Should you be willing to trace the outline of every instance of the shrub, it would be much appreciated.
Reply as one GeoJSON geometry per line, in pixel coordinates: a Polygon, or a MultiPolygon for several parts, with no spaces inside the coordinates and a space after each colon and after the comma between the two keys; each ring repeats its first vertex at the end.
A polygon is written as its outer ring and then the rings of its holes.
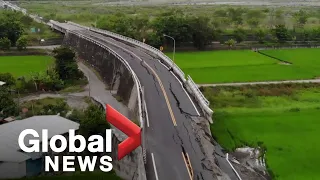
{"type": "Polygon", "coordinates": [[[25,36],[21,36],[17,41],[16,44],[17,48],[19,51],[24,50],[26,49],[27,45],[27,38],[25,36]]]}
{"type": "Polygon", "coordinates": [[[11,42],[8,38],[4,37],[5,38],[1,38],[0,41],[0,50],[10,50],[11,44],[11,42]]]}

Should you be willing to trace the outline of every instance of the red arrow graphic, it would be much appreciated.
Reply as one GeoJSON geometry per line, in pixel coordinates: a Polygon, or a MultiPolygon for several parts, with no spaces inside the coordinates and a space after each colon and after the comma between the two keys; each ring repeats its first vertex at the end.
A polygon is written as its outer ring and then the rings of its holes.
{"type": "Polygon", "coordinates": [[[118,160],[120,160],[139,146],[141,145],[141,128],[139,127],[130,120],[117,111],[109,105],[107,103],[106,108],[106,120],[128,136],[128,138],[126,139],[118,145],[118,160]]]}

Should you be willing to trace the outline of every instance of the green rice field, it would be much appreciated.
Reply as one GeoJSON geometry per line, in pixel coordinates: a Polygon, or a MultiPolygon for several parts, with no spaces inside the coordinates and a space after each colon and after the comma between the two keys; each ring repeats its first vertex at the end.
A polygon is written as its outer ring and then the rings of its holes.
{"type": "Polygon", "coordinates": [[[242,87],[205,88],[204,92],[206,96],[210,101],[215,111],[213,118],[214,122],[211,126],[212,133],[216,140],[225,148],[230,151],[238,147],[248,145],[253,147],[262,144],[266,149],[266,161],[269,168],[275,176],[273,179],[282,180],[311,180],[319,179],[320,153],[319,137],[320,121],[320,85],[313,84],[303,84],[299,85],[278,85],[242,87]]]}
{"type": "Polygon", "coordinates": [[[0,56],[0,73],[10,73],[12,74],[16,77],[25,76],[27,77],[31,75],[31,73],[43,71],[47,69],[47,67],[53,64],[54,60],[52,57],[48,56],[0,56]]]}
{"type": "MultiPolygon", "coordinates": [[[[233,50],[217,51],[195,52],[178,52],[175,56],[175,61],[182,70],[187,74],[191,75],[194,81],[200,84],[211,83],[244,82],[261,81],[284,80],[312,79],[320,76],[320,49],[290,49],[286,50],[266,50],[261,52],[292,63],[291,65],[284,64],[280,61],[250,50],[233,50]]],[[[172,57],[172,54],[168,53],[167,56],[172,57]]]]}

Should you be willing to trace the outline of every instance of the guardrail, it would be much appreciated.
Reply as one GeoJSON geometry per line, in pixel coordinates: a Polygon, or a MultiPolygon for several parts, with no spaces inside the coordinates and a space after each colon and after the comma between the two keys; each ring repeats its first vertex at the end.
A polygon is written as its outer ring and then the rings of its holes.
{"type": "Polygon", "coordinates": [[[205,97],[198,87],[198,86],[192,79],[190,75],[188,75],[187,80],[190,81],[191,86],[193,86],[195,90],[196,92],[197,90],[198,95],[199,93],[201,98],[208,107],[210,105],[210,103],[205,97]]]}
{"type": "MultiPolygon", "coordinates": [[[[162,59],[165,61],[166,65],[173,68],[173,72],[182,80],[184,84],[190,87],[191,88],[188,89],[192,91],[190,93],[194,95],[202,109],[204,110],[210,122],[212,123],[212,119],[211,119],[213,111],[209,108],[210,103],[204,96],[190,76],[186,79],[184,73],[172,60],[159,50],[149,45],[134,39],[118,34],[105,30],[103,30],[95,28],[89,28],[89,30],[98,33],[103,34],[131,43],[148,51],[152,52],[157,55],[162,59]]],[[[88,27],[77,24],[69,21],[67,23],[81,28],[88,29],[88,27]]]]}
{"type": "MultiPolygon", "coordinates": [[[[108,35],[109,36],[117,38],[122,40],[127,41],[133,44],[152,52],[157,55],[162,59],[164,60],[166,64],[170,67],[173,65],[173,69],[174,73],[176,73],[181,80],[185,82],[186,81],[184,72],[177,66],[176,66],[172,60],[159,50],[149,45],[142,42],[125,36],[111,32],[106,30],[102,30],[97,28],[89,28],[91,31],[99,33],[108,35]]],[[[69,21],[68,23],[72,25],[87,29],[87,27],[74,23],[69,21]]]]}
{"type": "MultiPolygon", "coordinates": [[[[212,119],[211,119],[213,111],[209,108],[210,103],[209,102],[204,96],[190,76],[189,75],[187,79],[186,80],[185,75],[182,71],[178,66],[174,64],[174,62],[159,50],[153,47],[134,39],[123,36],[109,31],[97,29],[98,28],[90,28],[71,22],[67,22],[68,24],[94,32],[101,34],[103,34],[131,43],[148,51],[152,52],[157,55],[162,59],[165,61],[165,62],[169,67],[173,65],[173,72],[182,80],[184,85],[186,85],[188,90],[191,91],[190,93],[195,97],[203,111],[204,111],[206,116],[211,123],[212,123],[212,119]]],[[[56,26],[59,28],[64,28],[59,24],[61,23],[50,20],[50,23],[53,24],[53,27],[56,26]]]]}
{"type": "Polygon", "coordinates": [[[198,103],[202,109],[204,113],[206,118],[208,119],[210,123],[213,123],[212,118],[213,111],[211,110],[209,106],[209,102],[203,95],[196,84],[193,81],[189,75],[188,78],[186,82],[187,88],[187,89],[195,98],[195,99],[198,103]]]}

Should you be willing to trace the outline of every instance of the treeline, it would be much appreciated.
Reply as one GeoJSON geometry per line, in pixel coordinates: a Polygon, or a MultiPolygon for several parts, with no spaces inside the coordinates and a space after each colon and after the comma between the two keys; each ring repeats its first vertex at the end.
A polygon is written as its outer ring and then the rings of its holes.
{"type": "Polygon", "coordinates": [[[313,28],[304,28],[308,18],[308,15],[305,11],[301,10],[294,14],[296,21],[295,27],[290,29],[286,27],[283,14],[276,14],[269,27],[263,27],[258,25],[265,19],[266,12],[259,10],[250,10],[244,17],[242,8],[230,8],[227,10],[214,12],[220,17],[218,22],[215,18],[204,15],[189,15],[180,10],[165,11],[157,16],[151,18],[147,16],[135,15],[137,16],[118,13],[113,15],[103,16],[97,20],[93,26],[103,29],[109,30],[142,41],[144,38],[148,44],[157,47],[161,46],[166,41],[170,44],[172,44],[171,40],[166,40],[163,34],[171,36],[175,38],[177,47],[185,44],[192,43],[197,49],[203,49],[214,41],[218,41],[221,43],[231,45],[236,43],[240,43],[244,41],[256,41],[262,44],[267,43],[284,43],[288,41],[320,41],[320,25],[313,28]],[[234,27],[230,29],[225,29],[226,25],[234,27]],[[225,17],[225,21],[221,21],[221,17],[225,17]]]}
{"type": "Polygon", "coordinates": [[[1,11],[0,12],[0,50],[8,50],[13,46],[17,46],[18,49],[21,50],[25,49],[27,45],[27,39],[24,35],[24,26],[22,22],[24,22],[28,21],[28,17],[25,16],[21,13],[11,11],[3,10],[1,11]]]}

